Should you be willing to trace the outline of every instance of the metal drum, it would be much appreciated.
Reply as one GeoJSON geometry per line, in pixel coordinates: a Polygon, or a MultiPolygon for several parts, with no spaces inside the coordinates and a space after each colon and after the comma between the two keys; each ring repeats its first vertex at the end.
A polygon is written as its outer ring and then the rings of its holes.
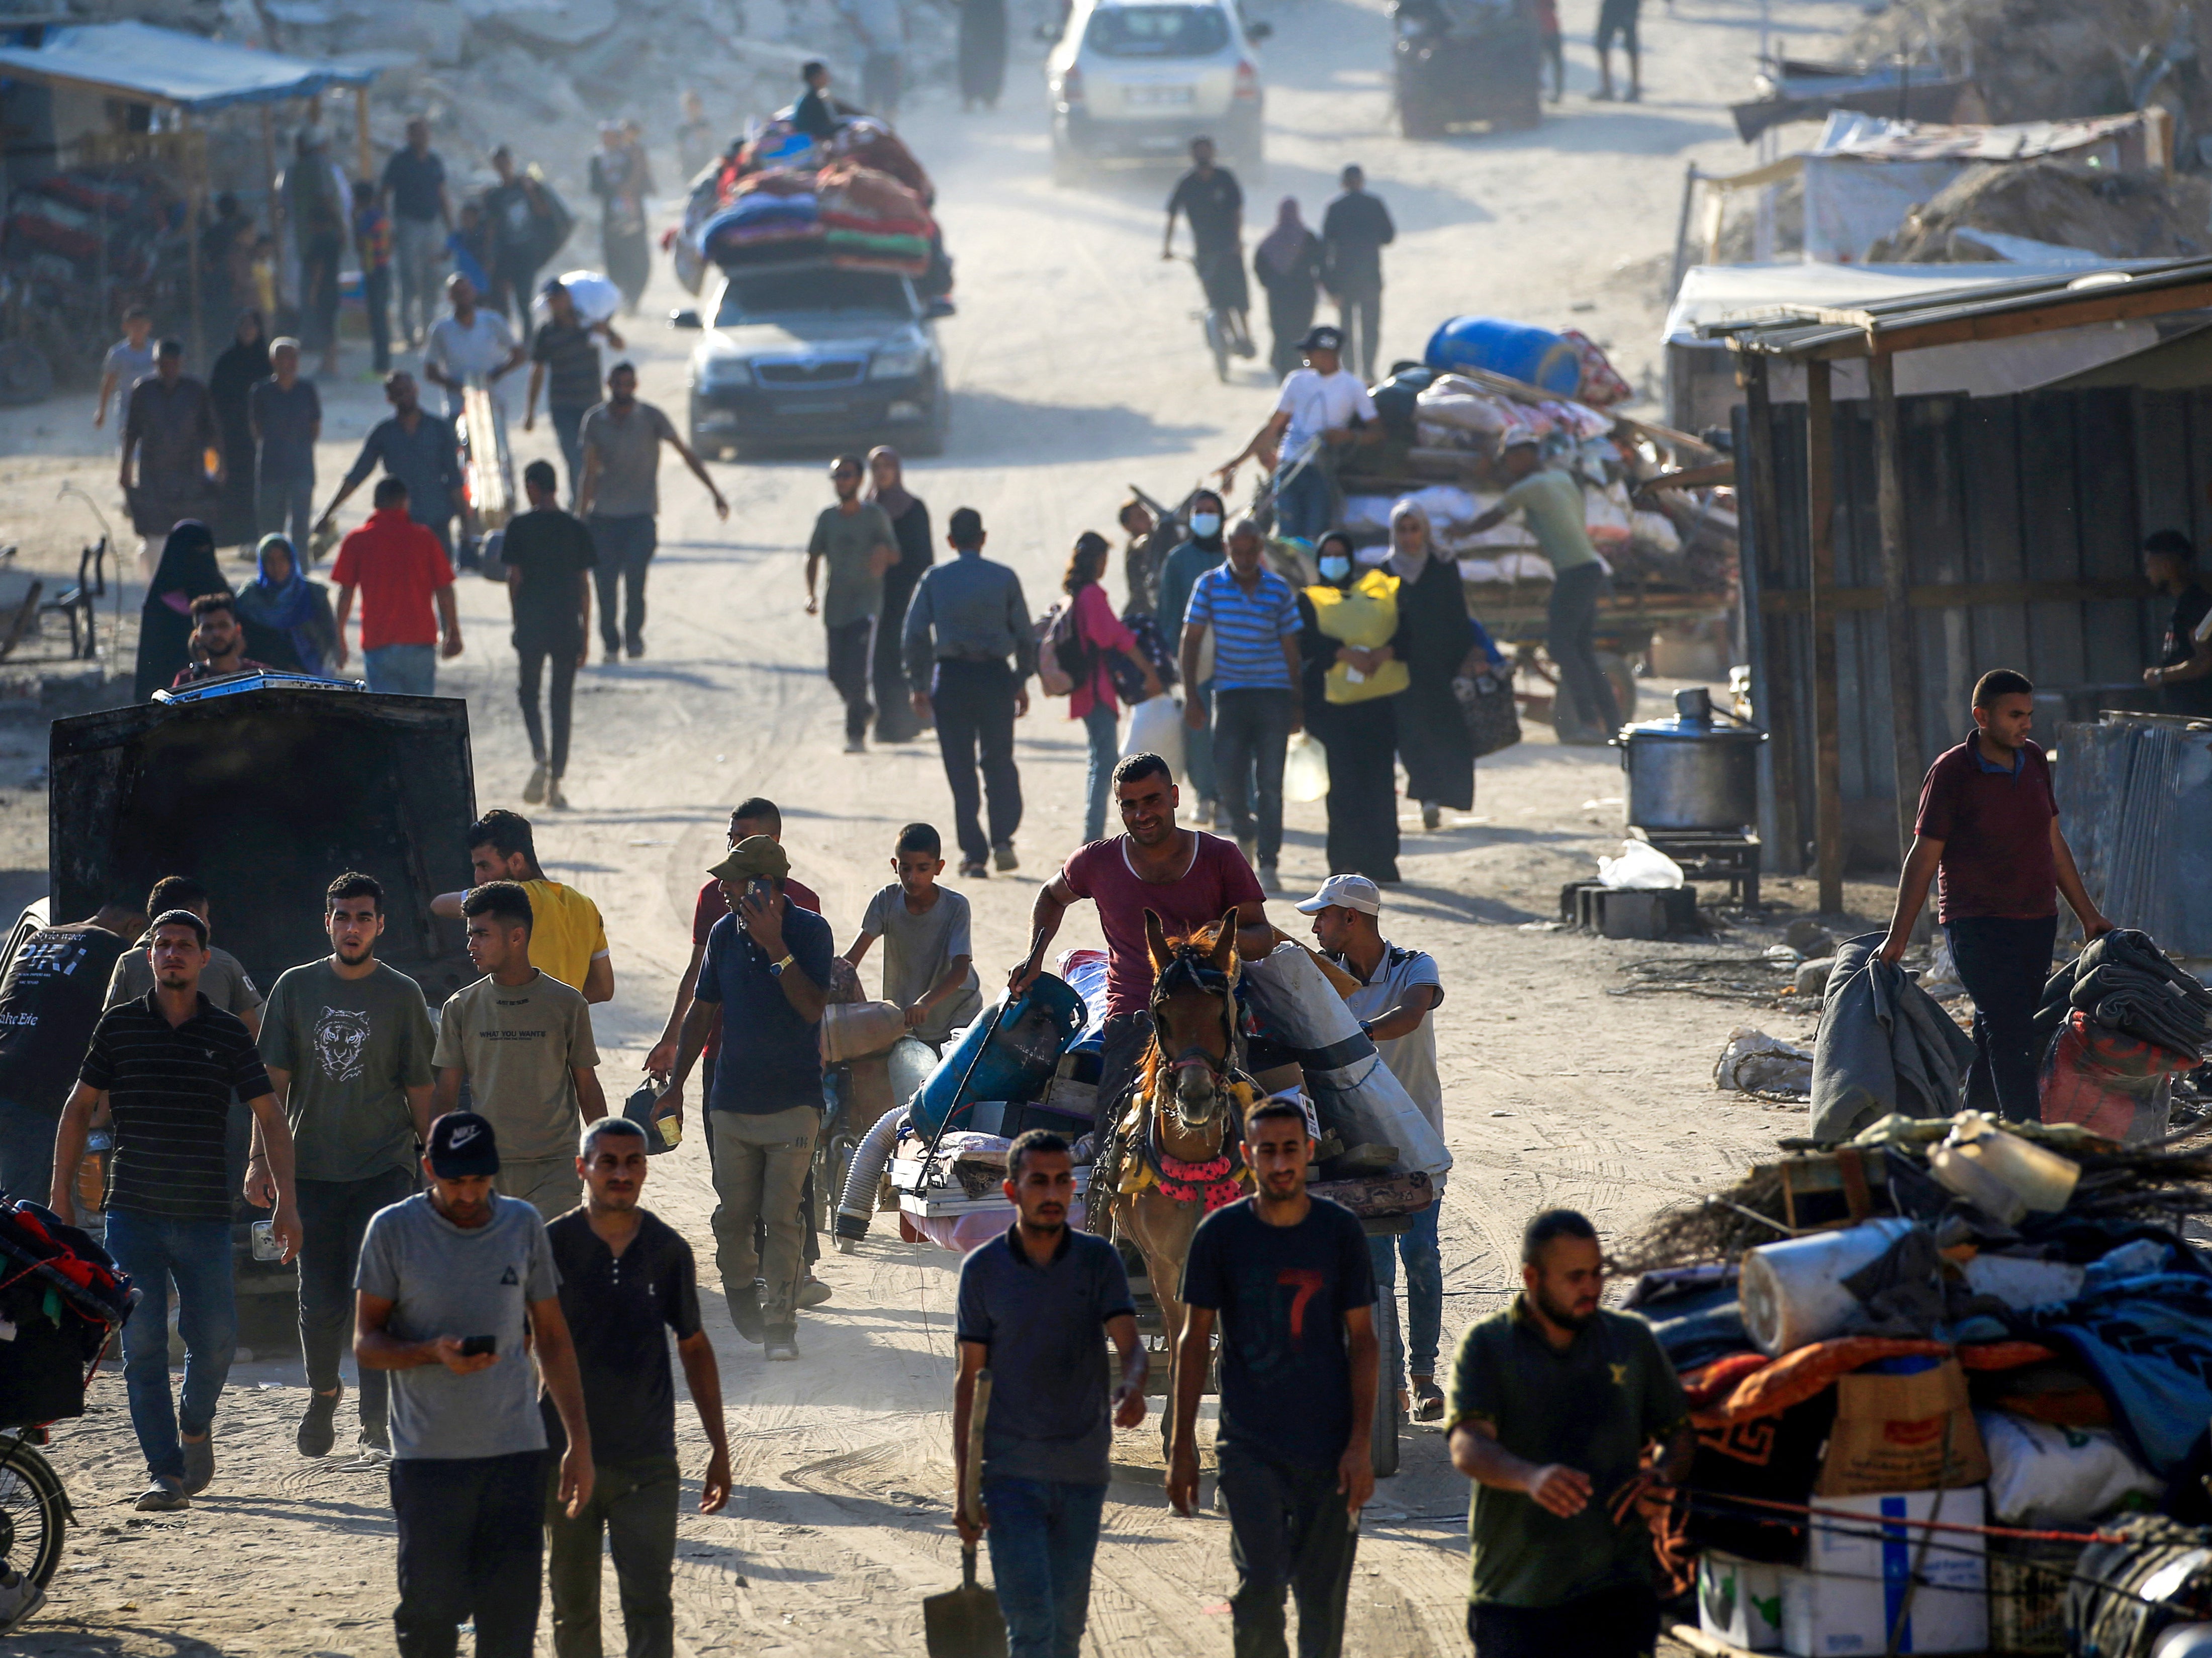
{"type": "Polygon", "coordinates": [[[1675,717],[1626,726],[1612,741],[1620,749],[1626,779],[1626,822],[1630,826],[1659,833],[1744,829],[1757,821],[1757,754],[1768,734],[1714,708],[1705,688],[1677,691],[1675,717]]]}

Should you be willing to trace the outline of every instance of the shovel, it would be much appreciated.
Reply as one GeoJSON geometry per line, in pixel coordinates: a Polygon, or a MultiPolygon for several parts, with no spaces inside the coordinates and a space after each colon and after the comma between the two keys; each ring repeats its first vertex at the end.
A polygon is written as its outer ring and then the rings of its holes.
{"type": "MultiPolygon", "coordinates": [[[[923,1608],[928,1658],[1006,1658],[1007,1643],[1003,1617],[994,1591],[980,1586],[976,1580],[976,1545],[963,1544],[963,1584],[958,1588],[924,1599],[923,1608]]],[[[964,1475],[959,1498],[962,1512],[972,1520],[979,1514],[980,1467],[982,1459],[984,1424],[991,1391],[991,1374],[986,1369],[977,1374],[970,1415],[964,1475]]]]}

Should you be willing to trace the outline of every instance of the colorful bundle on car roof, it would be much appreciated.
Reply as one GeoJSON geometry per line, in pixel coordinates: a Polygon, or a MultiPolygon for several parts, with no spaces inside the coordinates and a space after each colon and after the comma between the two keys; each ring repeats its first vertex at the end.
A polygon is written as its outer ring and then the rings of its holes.
{"type": "Polygon", "coordinates": [[[918,278],[928,270],[934,225],[919,194],[893,176],[848,160],[823,169],[818,178],[818,203],[825,248],[833,264],[844,268],[884,270],[918,278]]]}

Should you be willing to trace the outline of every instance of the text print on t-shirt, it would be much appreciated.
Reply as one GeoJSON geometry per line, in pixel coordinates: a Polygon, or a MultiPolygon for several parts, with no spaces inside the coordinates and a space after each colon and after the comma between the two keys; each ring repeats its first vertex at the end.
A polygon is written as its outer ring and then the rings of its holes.
{"type": "Polygon", "coordinates": [[[313,1029],[313,1042],[325,1076],[335,1083],[356,1080],[364,1074],[363,1056],[373,1032],[370,1017],[367,1011],[324,1007],[313,1029]]]}

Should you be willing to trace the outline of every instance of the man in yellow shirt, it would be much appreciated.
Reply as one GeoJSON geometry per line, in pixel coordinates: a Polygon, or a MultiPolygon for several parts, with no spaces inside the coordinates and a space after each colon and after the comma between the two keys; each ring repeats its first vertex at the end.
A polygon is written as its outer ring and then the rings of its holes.
{"type": "MultiPolygon", "coordinates": [[[[529,943],[529,960],[534,968],[580,992],[589,1004],[610,1001],[614,993],[614,975],[604,922],[594,902],[576,890],[547,878],[537,860],[530,821],[510,811],[497,808],[483,815],[467,831],[474,885],[504,880],[521,884],[529,896],[534,920],[529,943]]],[[[433,913],[459,918],[466,892],[452,892],[434,898],[433,913]]]]}

